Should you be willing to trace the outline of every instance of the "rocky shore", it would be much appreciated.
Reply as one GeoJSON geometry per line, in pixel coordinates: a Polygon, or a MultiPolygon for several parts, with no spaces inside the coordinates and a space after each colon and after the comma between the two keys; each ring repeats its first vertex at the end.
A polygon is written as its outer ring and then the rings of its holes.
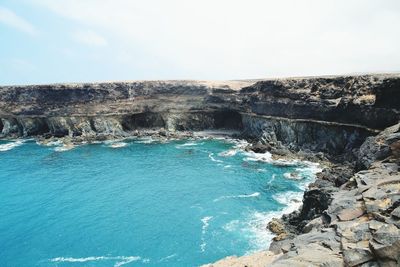
{"type": "Polygon", "coordinates": [[[276,157],[292,157],[329,162],[329,167],[323,170],[315,181],[304,194],[301,210],[270,221],[268,229],[277,235],[271,246],[264,251],[241,257],[230,257],[208,266],[400,266],[400,74],[275,79],[254,81],[207,82],[203,81],[153,81],[114,83],[37,85],[31,86],[0,86],[0,138],[34,137],[44,144],[59,139],[67,145],[110,139],[150,136],[164,140],[185,137],[193,137],[193,131],[206,130],[234,130],[240,133],[237,137],[247,139],[252,144],[247,148],[260,153],[268,151],[276,157]]]}

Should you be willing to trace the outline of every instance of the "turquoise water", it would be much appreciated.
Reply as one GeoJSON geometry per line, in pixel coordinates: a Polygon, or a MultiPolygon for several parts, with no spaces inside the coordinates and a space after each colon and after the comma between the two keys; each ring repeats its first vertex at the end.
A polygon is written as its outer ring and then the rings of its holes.
{"type": "Polygon", "coordinates": [[[300,165],[279,166],[268,163],[268,155],[263,156],[241,152],[238,143],[225,140],[185,140],[166,143],[131,141],[84,145],[68,150],[58,146],[41,146],[29,141],[0,141],[0,266],[195,266],[211,262],[232,254],[240,255],[267,247],[272,236],[265,230],[267,220],[281,212],[298,206],[304,187],[313,177],[312,168],[300,165]],[[286,178],[291,171],[299,174],[296,180],[286,178]]]}

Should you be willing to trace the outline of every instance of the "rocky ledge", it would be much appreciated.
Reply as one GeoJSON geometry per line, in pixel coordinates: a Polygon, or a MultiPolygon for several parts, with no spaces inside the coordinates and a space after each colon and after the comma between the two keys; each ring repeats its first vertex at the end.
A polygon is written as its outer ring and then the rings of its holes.
{"type": "Polygon", "coordinates": [[[77,142],[151,134],[166,138],[192,135],[190,131],[212,129],[227,129],[239,131],[240,137],[248,139],[252,144],[249,148],[257,152],[269,151],[279,157],[312,157],[319,160],[329,160],[329,167],[323,170],[315,181],[304,194],[303,205],[299,211],[275,219],[269,223],[269,230],[277,234],[269,250],[241,257],[230,257],[210,265],[215,266],[351,266],[400,266],[400,175],[399,171],[400,151],[400,74],[386,75],[373,75],[297,78],[218,82],[194,81],[158,81],[20,86],[0,86],[0,130],[2,138],[34,137],[46,142],[55,138],[77,142]]]}

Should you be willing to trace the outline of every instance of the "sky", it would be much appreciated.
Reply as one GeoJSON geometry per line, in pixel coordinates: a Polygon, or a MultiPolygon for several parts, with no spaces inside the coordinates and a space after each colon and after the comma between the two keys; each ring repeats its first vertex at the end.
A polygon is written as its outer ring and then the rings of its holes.
{"type": "Polygon", "coordinates": [[[331,75],[376,72],[400,72],[400,0],[192,0],[0,0],[0,85],[69,82],[84,82],[130,80],[172,80],[177,79],[222,80],[298,76],[331,75]]]}

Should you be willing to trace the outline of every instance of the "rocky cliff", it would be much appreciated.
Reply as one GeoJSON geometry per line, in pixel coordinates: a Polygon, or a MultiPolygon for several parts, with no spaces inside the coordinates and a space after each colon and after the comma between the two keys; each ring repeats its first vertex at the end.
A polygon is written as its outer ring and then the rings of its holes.
{"type": "Polygon", "coordinates": [[[39,135],[52,136],[92,136],[111,135],[126,136],[136,129],[145,128],[164,128],[170,131],[181,130],[196,130],[220,128],[231,128],[243,130],[246,135],[272,142],[279,141],[293,148],[301,147],[338,154],[360,146],[365,138],[398,121],[400,117],[400,87],[400,75],[366,75],[360,76],[276,79],[257,81],[204,82],[198,81],[151,81],[83,84],[65,84],[22,86],[8,86],[0,87],[0,128],[2,137],[33,136],[39,135]]]}
{"type": "Polygon", "coordinates": [[[400,131],[398,123],[400,119],[400,74],[384,75],[341,76],[217,82],[195,81],[148,81],[82,84],[65,84],[0,87],[0,137],[7,138],[36,136],[40,138],[65,137],[82,141],[87,140],[133,136],[143,129],[156,129],[166,135],[174,132],[213,129],[227,129],[240,130],[241,136],[255,143],[251,149],[262,151],[267,150],[284,157],[289,151],[301,153],[311,151],[324,153],[320,158],[327,157],[336,164],[322,171],[317,180],[305,193],[301,210],[272,222],[270,228],[276,231],[277,236],[268,252],[220,262],[215,266],[261,266],[265,265],[286,266],[292,264],[296,266],[400,266],[400,247],[399,221],[400,187],[399,163],[400,153],[400,131]]]}

